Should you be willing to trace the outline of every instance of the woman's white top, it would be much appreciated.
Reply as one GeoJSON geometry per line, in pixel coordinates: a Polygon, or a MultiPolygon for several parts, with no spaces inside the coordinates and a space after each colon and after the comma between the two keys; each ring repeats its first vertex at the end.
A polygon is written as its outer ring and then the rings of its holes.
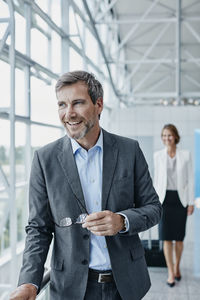
{"type": "Polygon", "coordinates": [[[176,149],[176,157],[174,162],[169,160],[170,167],[168,169],[168,158],[167,149],[165,149],[158,151],[154,153],[154,186],[157,193],[159,197],[161,204],[164,201],[167,189],[176,188],[179,195],[180,200],[185,208],[188,205],[194,205],[194,176],[192,166],[192,162],[190,152],[186,150],[182,150],[176,149]],[[168,180],[172,178],[171,182],[168,180]]]}
{"type": "Polygon", "coordinates": [[[176,162],[176,156],[175,156],[171,158],[168,154],[167,157],[167,188],[165,189],[170,190],[177,190],[177,179],[176,162]]]}

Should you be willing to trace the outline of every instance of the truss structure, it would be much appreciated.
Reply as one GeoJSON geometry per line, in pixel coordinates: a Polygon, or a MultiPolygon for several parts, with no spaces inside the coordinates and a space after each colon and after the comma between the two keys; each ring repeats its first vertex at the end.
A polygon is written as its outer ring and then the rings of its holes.
{"type": "Polygon", "coordinates": [[[110,48],[107,55],[107,60],[110,66],[117,66],[119,74],[122,69],[124,70],[122,84],[118,89],[118,97],[129,106],[137,104],[153,105],[151,104],[159,105],[161,99],[170,100],[177,105],[183,104],[200,103],[200,84],[199,80],[200,76],[200,19],[199,15],[200,9],[200,2],[189,0],[178,0],[174,1],[152,0],[131,1],[131,0],[108,1],[106,8],[103,8],[103,4],[96,5],[98,11],[92,15],[96,26],[100,30],[102,26],[108,26],[118,38],[118,44],[117,48],[113,50],[110,48]]]}

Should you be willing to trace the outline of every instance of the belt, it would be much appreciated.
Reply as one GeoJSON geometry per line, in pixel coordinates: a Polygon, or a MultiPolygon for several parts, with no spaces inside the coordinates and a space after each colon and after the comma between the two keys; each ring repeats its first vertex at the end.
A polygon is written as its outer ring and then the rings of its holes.
{"type": "Polygon", "coordinates": [[[114,281],[113,277],[112,272],[111,270],[105,271],[101,271],[90,269],[89,268],[88,278],[89,280],[93,280],[98,282],[99,283],[107,283],[112,282],[114,281]]]}

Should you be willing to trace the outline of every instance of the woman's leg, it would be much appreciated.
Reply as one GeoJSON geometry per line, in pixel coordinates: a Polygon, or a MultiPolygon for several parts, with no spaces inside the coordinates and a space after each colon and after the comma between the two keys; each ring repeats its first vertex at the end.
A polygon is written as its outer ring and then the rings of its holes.
{"type": "Polygon", "coordinates": [[[164,241],[163,250],[164,250],[164,254],[166,262],[168,269],[168,283],[170,283],[174,282],[174,272],[173,255],[173,242],[171,241],[164,241]]]}
{"type": "Polygon", "coordinates": [[[183,250],[183,242],[181,241],[176,241],[175,244],[175,253],[176,259],[174,267],[174,272],[176,277],[180,277],[181,276],[180,271],[180,263],[183,250]]]}

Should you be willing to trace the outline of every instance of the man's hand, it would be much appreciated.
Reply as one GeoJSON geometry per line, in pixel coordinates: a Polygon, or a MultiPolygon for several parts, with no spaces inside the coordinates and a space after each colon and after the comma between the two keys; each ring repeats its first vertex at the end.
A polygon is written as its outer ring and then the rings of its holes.
{"type": "Polygon", "coordinates": [[[188,216],[192,215],[192,214],[194,210],[194,206],[193,205],[189,205],[187,209],[187,214],[188,216]]]}
{"type": "Polygon", "coordinates": [[[112,212],[108,210],[104,210],[106,211],[96,212],[91,214],[86,217],[85,222],[81,227],[86,228],[94,234],[98,236],[111,236],[116,234],[120,231],[124,229],[124,217],[121,215],[112,212]]]}
{"type": "Polygon", "coordinates": [[[16,290],[14,290],[10,296],[9,300],[35,300],[37,295],[37,289],[34,285],[30,284],[23,284],[16,288],[16,290]]]}

